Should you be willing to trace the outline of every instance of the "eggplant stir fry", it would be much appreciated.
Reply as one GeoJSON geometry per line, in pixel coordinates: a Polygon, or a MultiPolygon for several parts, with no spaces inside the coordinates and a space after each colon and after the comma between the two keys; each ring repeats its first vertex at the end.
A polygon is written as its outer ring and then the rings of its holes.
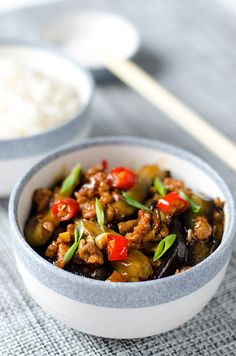
{"type": "Polygon", "coordinates": [[[135,171],[121,166],[110,170],[105,160],[100,164],[83,171],[79,164],[75,166],[67,177],[51,189],[41,188],[34,192],[30,216],[25,227],[25,236],[28,243],[44,258],[54,265],[77,275],[110,282],[132,282],[152,280],[184,272],[208,257],[220,244],[223,235],[224,221],[223,202],[218,198],[213,198],[196,193],[186,186],[183,181],[172,177],[169,171],[163,171],[156,165],[146,165],[135,171]]]}

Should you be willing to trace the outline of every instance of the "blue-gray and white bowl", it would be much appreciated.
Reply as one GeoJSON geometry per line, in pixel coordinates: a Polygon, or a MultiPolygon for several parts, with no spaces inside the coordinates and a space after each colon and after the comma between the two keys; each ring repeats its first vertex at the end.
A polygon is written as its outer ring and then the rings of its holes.
{"type": "Polygon", "coordinates": [[[50,155],[34,166],[20,181],[15,188],[10,201],[10,222],[13,229],[13,244],[18,269],[30,294],[35,300],[46,312],[67,325],[77,330],[98,336],[114,338],[135,338],[148,336],[164,332],[179,326],[193,317],[205,306],[214,295],[224,276],[231,254],[235,225],[235,216],[234,203],[230,192],[225,183],[214,170],[200,159],[187,152],[173,146],[158,142],[144,139],[124,137],[91,139],[71,148],[65,149],[50,155]],[[124,165],[138,167],[143,164],[157,163],[165,169],[170,169],[174,176],[184,179],[187,185],[198,191],[204,192],[213,197],[220,196],[225,202],[225,215],[226,219],[222,243],[207,259],[183,273],[157,280],[128,283],[109,283],[80,277],[55,267],[37,254],[27,243],[24,238],[23,229],[29,213],[33,191],[39,187],[49,186],[57,173],[66,165],[70,168],[80,161],[83,167],[88,167],[100,161],[106,158],[111,166],[124,165]]]}
{"type": "Polygon", "coordinates": [[[80,104],[75,116],[59,126],[35,135],[12,139],[0,139],[0,170],[2,173],[0,177],[0,197],[9,196],[14,185],[21,174],[44,155],[52,150],[68,144],[77,142],[78,138],[87,136],[90,124],[88,113],[93,95],[94,87],[94,83],[90,74],[76,63],[64,55],[49,47],[14,41],[2,41],[0,44],[0,57],[3,56],[13,57],[15,61],[18,59],[43,73],[47,74],[60,80],[65,80],[73,85],[78,92],[80,99],[80,104]]]}

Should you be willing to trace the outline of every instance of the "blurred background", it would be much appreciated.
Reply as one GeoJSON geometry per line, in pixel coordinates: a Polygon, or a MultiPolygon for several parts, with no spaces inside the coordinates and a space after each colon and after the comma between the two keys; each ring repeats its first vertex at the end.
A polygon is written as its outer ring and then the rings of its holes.
{"type": "MultiPolygon", "coordinates": [[[[236,26],[236,3],[232,0],[206,2],[202,0],[167,0],[163,1],[151,0],[145,3],[141,0],[118,1],[110,0],[69,0],[65,1],[13,0],[0,0],[0,39],[20,39],[26,41],[45,43],[40,36],[50,23],[58,21],[59,27],[62,17],[72,14],[79,14],[86,10],[110,11],[121,15],[132,22],[140,32],[141,46],[134,60],[174,94],[185,103],[200,114],[229,137],[234,140],[234,134],[236,111],[234,94],[236,90],[235,69],[236,50],[234,45],[236,26]]],[[[200,145],[138,95],[117,80],[107,80],[105,77],[97,83],[97,88],[90,115],[93,122],[91,135],[125,134],[148,137],[178,144],[200,155],[204,156],[200,145]]]]}

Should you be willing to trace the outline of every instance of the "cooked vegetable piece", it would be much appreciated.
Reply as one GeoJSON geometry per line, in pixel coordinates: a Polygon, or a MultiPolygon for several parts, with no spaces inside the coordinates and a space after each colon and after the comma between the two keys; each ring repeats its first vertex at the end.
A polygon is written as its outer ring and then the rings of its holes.
{"type": "Polygon", "coordinates": [[[66,270],[76,275],[88,278],[105,281],[109,276],[111,273],[111,271],[110,270],[103,266],[96,267],[92,266],[84,265],[79,265],[73,262],[72,262],[65,266],[65,268],[66,270]]]}
{"type": "Polygon", "coordinates": [[[115,270],[119,272],[121,274],[125,281],[130,282],[132,282],[146,280],[150,277],[151,277],[153,271],[149,260],[147,256],[144,255],[141,251],[135,250],[131,250],[128,255],[128,256],[127,260],[123,261],[116,261],[112,263],[115,270]]]}
{"type": "Polygon", "coordinates": [[[60,191],[60,195],[64,197],[70,197],[73,192],[75,188],[79,183],[80,177],[80,173],[81,169],[80,164],[78,164],[72,169],[70,173],[64,180],[61,186],[60,191]]]}
{"type": "Polygon", "coordinates": [[[224,216],[223,207],[221,208],[216,208],[213,214],[213,237],[214,239],[217,243],[217,245],[220,244],[222,238],[224,226],[224,216]]]}
{"type": "Polygon", "coordinates": [[[210,252],[210,249],[208,243],[204,241],[196,240],[189,246],[189,259],[191,264],[194,265],[198,264],[199,263],[209,256],[210,252]]]}
{"type": "Polygon", "coordinates": [[[109,184],[115,188],[122,190],[126,190],[130,189],[134,186],[136,181],[136,177],[135,173],[125,167],[119,166],[110,171],[110,172],[107,177],[107,180],[109,184]]]}
{"type": "Polygon", "coordinates": [[[74,232],[74,234],[75,240],[73,244],[65,254],[64,257],[64,263],[66,264],[71,260],[79,245],[79,244],[84,232],[83,226],[83,222],[81,219],[78,224],[77,222],[74,232]]]}
{"type": "Polygon", "coordinates": [[[100,234],[95,237],[95,243],[97,247],[101,250],[107,247],[108,241],[108,233],[105,232],[100,234]]]}
{"type": "Polygon", "coordinates": [[[156,261],[161,258],[164,254],[173,244],[176,238],[176,234],[173,234],[169,235],[160,241],[156,249],[153,259],[153,261],[156,261]]]}
{"type": "Polygon", "coordinates": [[[157,208],[159,209],[163,212],[169,215],[181,214],[182,213],[188,209],[189,203],[185,200],[180,197],[180,195],[175,192],[170,192],[172,193],[169,193],[165,196],[160,199],[157,204],[157,208]]]}
{"type": "Polygon", "coordinates": [[[167,194],[167,191],[164,184],[159,177],[156,177],[154,181],[154,186],[157,192],[163,197],[167,194]]]}
{"type": "Polygon", "coordinates": [[[148,210],[146,211],[150,210],[148,207],[140,203],[136,200],[131,197],[128,193],[124,192],[122,192],[123,197],[124,197],[127,204],[136,208],[146,210],[148,210]]]}
{"type": "Polygon", "coordinates": [[[200,195],[192,194],[191,198],[194,203],[200,207],[200,211],[198,212],[194,212],[189,210],[184,213],[184,221],[186,225],[187,228],[189,228],[193,229],[194,227],[196,218],[200,215],[206,217],[210,224],[211,222],[212,224],[213,217],[214,205],[214,201],[213,199],[206,196],[200,195]]]}
{"type": "Polygon", "coordinates": [[[176,269],[181,268],[181,266],[185,265],[188,259],[188,248],[185,242],[183,235],[183,230],[179,219],[175,219],[171,221],[170,231],[176,234],[176,238],[174,243],[166,253],[163,257],[161,264],[154,272],[154,278],[160,278],[164,277],[169,276],[175,273],[176,269]]]}
{"type": "Polygon", "coordinates": [[[99,237],[99,235],[103,234],[110,233],[114,235],[118,234],[118,233],[111,229],[106,226],[104,227],[105,233],[102,230],[100,226],[97,222],[83,219],[84,232],[86,236],[99,237]]]}
{"type": "Polygon", "coordinates": [[[189,203],[189,207],[192,212],[195,213],[199,213],[201,211],[201,207],[195,203],[194,202],[191,198],[182,191],[179,191],[179,195],[185,200],[189,203]]]}
{"type": "Polygon", "coordinates": [[[116,271],[115,270],[107,280],[109,282],[125,282],[124,278],[122,276],[119,272],[116,271]]]}
{"type": "MultiPolygon", "coordinates": [[[[127,194],[133,199],[141,203],[143,202],[147,195],[150,187],[151,187],[153,180],[156,176],[161,174],[159,168],[155,165],[151,165],[149,166],[144,166],[138,171],[137,176],[136,183],[133,188],[127,191],[127,194]]],[[[131,216],[136,212],[136,208],[129,206],[126,202],[122,200],[118,200],[111,206],[115,211],[116,220],[121,221],[125,218],[131,216]]]]}
{"type": "Polygon", "coordinates": [[[111,261],[117,261],[126,260],[128,256],[128,251],[127,244],[128,246],[128,241],[125,237],[118,235],[116,235],[108,234],[107,238],[108,240],[108,244],[107,248],[108,254],[108,260],[111,261]]]}
{"type": "Polygon", "coordinates": [[[84,232],[87,236],[90,235],[94,237],[95,237],[103,232],[101,229],[100,225],[97,222],[83,219],[84,232]]]}
{"type": "Polygon", "coordinates": [[[104,213],[100,200],[96,198],[95,200],[96,214],[98,223],[100,226],[102,231],[106,231],[104,230],[105,218],[104,213]]]}
{"type": "Polygon", "coordinates": [[[42,246],[49,240],[53,233],[59,222],[51,212],[51,211],[47,212],[47,213],[34,216],[28,221],[25,227],[25,236],[28,243],[33,247],[42,246]]]}
{"type": "Polygon", "coordinates": [[[78,204],[74,199],[70,198],[63,198],[65,199],[61,199],[54,202],[51,207],[51,210],[56,219],[57,219],[60,221],[65,221],[69,220],[75,216],[79,209],[78,208],[78,204]]]}

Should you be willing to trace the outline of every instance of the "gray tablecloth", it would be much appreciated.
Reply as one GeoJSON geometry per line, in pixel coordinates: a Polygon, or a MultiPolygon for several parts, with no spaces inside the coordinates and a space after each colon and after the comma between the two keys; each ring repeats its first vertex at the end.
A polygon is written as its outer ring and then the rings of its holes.
{"type": "MultiPolygon", "coordinates": [[[[236,133],[236,107],[235,103],[236,83],[236,49],[235,45],[236,25],[235,17],[236,13],[232,13],[217,1],[190,0],[128,0],[85,0],[81,1],[68,1],[64,4],[47,6],[47,11],[41,7],[19,12],[0,15],[0,37],[20,37],[34,39],[42,25],[70,9],[103,9],[115,11],[128,17],[139,28],[142,39],[142,48],[136,60],[141,65],[182,100],[204,116],[215,126],[234,140],[236,133]]],[[[78,355],[95,356],[168,355],[236,355],[236,254],[234,253],[225,278],[217,294],[198,316],[180,328],[162,335],[139,340],[119,341],[98,338],[76,332],[66,327],[45,314],[28,295],[16,270],[10,246],[10,231],[7,219],[7,201],[3,199],[0,203],[0,355],[14,356],[21,355],[78,355]]],[[[176,144],[199,155],[215,167],[228,183],[232,191],[236,195],[235,175],[225,166],[153,107],[116,80],[97,85],[96,94],[90,116],[93,121],[92,136],[125,134],[152,138],[176,144]]]]}

